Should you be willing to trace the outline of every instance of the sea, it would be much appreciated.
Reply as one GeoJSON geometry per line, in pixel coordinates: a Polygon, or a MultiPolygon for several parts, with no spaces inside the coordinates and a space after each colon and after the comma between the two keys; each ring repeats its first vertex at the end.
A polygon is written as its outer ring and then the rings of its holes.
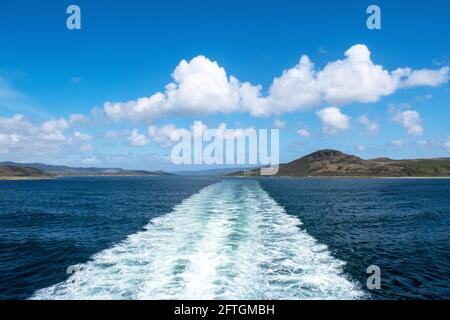
{"type": "Polygon", "coordinates": [[[450,179],[343,179],[243,178],[168,176],[148,177],[71,177],[46,180],[0,181],[0,300],[45,299],[212,299],[376,299],[450,299],[450,179]],[[379,281],[379,286],[373,286],[374,275],[379,281]]]}

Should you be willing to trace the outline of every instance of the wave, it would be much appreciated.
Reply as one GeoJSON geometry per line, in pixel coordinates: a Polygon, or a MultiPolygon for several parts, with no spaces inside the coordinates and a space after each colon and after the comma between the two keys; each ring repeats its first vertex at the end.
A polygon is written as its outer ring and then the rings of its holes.
{"type": "Polygon", "coordinates": [[[97,254],[88,262],[73,267],[78,271],[63,282],[36,292],[31,299],[360,299],[365,295],[356,282],[349,281],[343,273],[344,262],[333,257],[326,247],[298,227],[301,223],[298,218],[291,216],[266,193],[257,181],[243,180],[226,180],[207,187],[176,206],[172,212],[152,220],[143,230],[128,237],[125,241],[97,254]]]}

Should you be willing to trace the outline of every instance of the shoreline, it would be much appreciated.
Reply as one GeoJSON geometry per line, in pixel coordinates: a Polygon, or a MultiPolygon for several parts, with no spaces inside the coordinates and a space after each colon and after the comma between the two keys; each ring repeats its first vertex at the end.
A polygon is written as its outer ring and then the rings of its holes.
{"type": "MultiPolygon", "coordinates": [[[[384,177],[362,176],[313,176],[309,177],[303,176],[266,176],[256,175],[252,176],[244,175],[238,175],[234,176],[221,176],[227,178],[273,178],[296,179],[309,179],[313,180],[328,179],[375,179],[398,180],[402,179],[407,180],[415,180],[414,179],[418,180],[422,179],[424,180],[437,179],[450,179],[450,177],[442,176],[419,176],[415,177],[411,176],[405,177],[384,177]]],[[[157,177],[160,175],[71,175],[69,176],[60,176],[38,177],[0,177],[0,181],[24,181],[49,180],[61,178],[82,178],[105,177],[157,177]]],[[[195,175],[191,177],[199,177],[195,175]]]]}
{"type": "MultiPolygon", "coordinates": [[[[87,177],[85,178],[100,177],[151,177],[166,176],[166,175],[127,175],[123,174],[125,175],[57,175],[53,176],[35,177],[0,177],[0,181],[13,181],[18,180],[16,181],[35,180],[49,180],[61,178],[80,178],[87,177]]],[[[172,175],[168,175],[167,176],[171,176],[172,175]]]]}
{"type": "Polygon", "coordinates": [[[0,181],[18,181],[35,180],[50,180],[54,178],[52,177],[0,177],[0,181]]]}
{"type": "Polygon", "coordinates": [[[383,176],[385,177],[379,176],[381,177],[373,176],[269,176],[255,175],[251,176],[247,175],[238,175],[234,176],[227,176],[233,178],[255,178],[259,177],[264,178],[278,178],[301,179],[450,179],[450,176],[415,176],[395,177],[383,176]]]}
{"type": "Polygon", "coordinates": [[[113,174],[109,175],[105,174],[100,174],[102,175],[56,175],[51,178],[67,178],[74,177],[78,178],[87,177],[147,177],[166,176],[164,175],[140,175],[135,175],[119,174],[115,175],[113,174]]]}

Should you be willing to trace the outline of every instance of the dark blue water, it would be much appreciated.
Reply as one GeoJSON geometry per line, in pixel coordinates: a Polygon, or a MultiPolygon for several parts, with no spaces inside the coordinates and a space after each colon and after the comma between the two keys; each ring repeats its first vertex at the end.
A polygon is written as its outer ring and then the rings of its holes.
{"type": "Polygon", "coordinates": [[[101,177],[97,178],[74,178],[33,181],[0,181],[0,299],[26,299],[36,290],[64,280],[67,276],[66,270],[68,266],[88,260],[91,255],[125,239],[129,235],[139,231],[151,219],[171,211],[173,206],[208,185],[217,181],[213,179],[197,179],[178,177],[101,177]]]}
{"type": "MultiPolygon", "coordinates": [[[[288,214],[298,217],[304,223],[299,228],[306,230],[308,234],[327,246],[334,257],[345,262],[344,271],[349,279],[356,282],[374,299],[450,299],[450,180],[390,180],[372,179],[368,180],[324,179],[270,179],[258,179],[260,184],[279,205],[283,206],[288,214]],[[380,290],[365,290],[366,270],[369,265],[378,265],[381,269],[382,286],[380,290]]],[[[124,240],[130,235],[143,230],[150,220],[172,211],[174,206],[217,180],[186,177],[106,177],[102,178],[72,178],[36,181],[0,181],[0,299],[28,299],[35,291],[64,281],[67,277],[66,270],[68,266],[86,262],[95,254],[113,246],[124,240]]],[[[245,192],[250,192],[252,184],[248,184],[245,192]]]]}
{"type": "Polygon", "coordinates": [[[344,270],[363,285],[367,282],[367,266],[376,265],[381,269],[381,290],[370,290],[371,297],[375,299],[450,299],[450,179],[423,180],[425,179],[287,179],[260,179],[261,184],[279,204],[283,205],[288,213],[298,216],[307,232],[321,242],[328,245],[334,256],[347,263],[344,270]]]}

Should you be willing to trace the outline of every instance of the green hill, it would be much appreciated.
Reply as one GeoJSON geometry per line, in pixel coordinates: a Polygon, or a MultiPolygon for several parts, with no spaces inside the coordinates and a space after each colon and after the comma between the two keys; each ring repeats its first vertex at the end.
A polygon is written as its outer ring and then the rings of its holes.
{"type": "MultiPolygon", "coordinates": [[[[380,158],[365,160],[353,155],[349,155],[336,150],[325,149],[327,150],[320,150],[286,164],[281,164],[277,176],[310,177],[450,177],[450,158],[421,159],[407,160],[395,160],[387,158],[380,158]]],[[[234,176],[254,176],[259,175],[259,169],[246,172],[242,171],[230,174],[234,176]]]]}
{"type": "Polygon", "coordinates": [[[38,169],[26,167],[22,167],[10,165],[0,165],[0,178],[5,179],[27,179],[25,178],[32,179],[48,178],[51,176],[50,175],[43,171],[38,169]]]}
{"type": "MultiPolygon", "coordinates": [[[[0,163],[0,167],[11,167],[38,170],[35,172],[40,172],[48,176],[139,176],[172,175],[172,174],[161,171],[133,170],[129,170],[118,168],[75,167],[63,166],[50,165],[38,163],[25,163],[5,162],[0,163]]],[[[0,170],[0,177],[6,177],[7,172],[5,168],[5,175],[0,170]]],[[[23,175],[26,176],[26,169],[23,175]]],[[[34,173],[30,170],[30,174],[34,173]]]]}

